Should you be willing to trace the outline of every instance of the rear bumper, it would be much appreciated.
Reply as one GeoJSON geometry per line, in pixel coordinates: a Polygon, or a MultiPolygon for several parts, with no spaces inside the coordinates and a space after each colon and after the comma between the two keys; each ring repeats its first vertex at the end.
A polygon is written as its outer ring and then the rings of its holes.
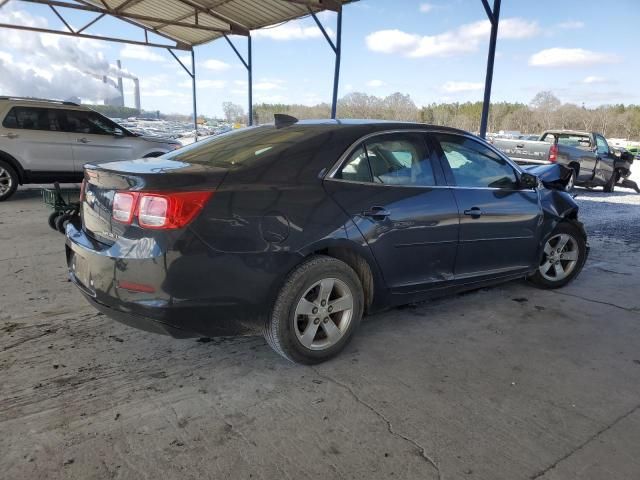
{"type": "Polygon", "coordinates": [[[78,225],[69,224],[67,230],[66,253],[70,279],[94,308],[116,321],[145,331],[168,335],[177,338],[185,338],[203,336],[229,336],[259,333],[263,316],[253,306],[235,298],[212,297],[208,298],[186,298],[185,291],[194,291],[190,288],[173,288],[177,281],[171,279],[172,271],[169,254],[160,252],[146,258],[123,256],[127,250],[121,245],[108,246],[97,242],[86,235],[78,225]],[[120,287],[123,280],[149,286],[153,291],[133,291],[120,287]],[[179,297],[172,292],[181,293],[179,297]]]}
{"type": "Polygon", "coordinates": [[[89,303],[96,309],[108,317],[120,323],[148,332],[167,335],[177,338],[191,338],[199,335],[194,332],[187,331],[174,325],[137,314],[124,312],[108,306],[97,301],[89,295],[86,294],[84,290],[75,279],[71,273],[72,280],[79,288],[89,303]]]}

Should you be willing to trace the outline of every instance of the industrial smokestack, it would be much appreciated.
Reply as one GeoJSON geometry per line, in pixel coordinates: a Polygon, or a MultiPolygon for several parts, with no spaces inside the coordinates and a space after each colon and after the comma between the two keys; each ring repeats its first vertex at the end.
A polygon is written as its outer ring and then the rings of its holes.
{"type": "Polygon", "coordinates": [[[124,98],[123,81],[121,73],[121,61],[117,59],[117,66],[119,74],[117,80],[118,85],[118,89],[120,93],[119,104],[119,106],[124,106],[124,98]]]}
{"type": "Polygon", "coordinates": [[[133,78],[134,84],[134,91],[135,107],[138,111],[139,112],[141,111],[140,92],[139,79],[137,78],[133,78]]]}

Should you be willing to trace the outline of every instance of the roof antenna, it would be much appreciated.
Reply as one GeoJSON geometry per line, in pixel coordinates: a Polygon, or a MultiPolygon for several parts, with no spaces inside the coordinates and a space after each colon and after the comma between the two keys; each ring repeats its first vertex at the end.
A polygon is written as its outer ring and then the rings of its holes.
{"type": "Polygon", "coordinates": [[[274,116],[275,127],[278,129],[292,125],[298,122],[297,118],[289,115],[276,113],[274,116]]]}

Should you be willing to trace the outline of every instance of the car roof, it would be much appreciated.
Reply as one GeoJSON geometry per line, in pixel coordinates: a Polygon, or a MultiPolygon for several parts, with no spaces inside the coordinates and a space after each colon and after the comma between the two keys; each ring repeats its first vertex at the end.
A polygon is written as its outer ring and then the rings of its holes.
{"type": "MultiPolygon", "coordinates": [[[[435,130],[461,134],[468,134],[469,132],[451,127],[415,122],[398,121],[394,120],[368,119],[310,119],[306,120],[299,120],[286,126],[278,127],[282,129],[295,128],[344,129],[367,127],[372,131],[399,130],[435,130]]],[[[270,123],[261,126],[274,128],[276,124],[270,123]]]]}
{"type": "Polygon", "coordinates": [[[0,96],[0,105],[4,105],[6,101],[12,106],[22,106],[46,108],[51,108],[88,111],[90,109],[82,105],[68,101],[62,101],[38,98],[24,97],[0,96]]]}

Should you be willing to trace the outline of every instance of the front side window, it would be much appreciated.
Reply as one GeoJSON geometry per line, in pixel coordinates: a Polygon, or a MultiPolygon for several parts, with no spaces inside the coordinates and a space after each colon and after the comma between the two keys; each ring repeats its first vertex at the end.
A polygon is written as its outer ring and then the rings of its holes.
{"type": "Polygon", "coordinates": [[[476,141],[463,136],[448,134],[434,134],[439,142],[443,152],[444,160],[451,169],[456,186],[472,188],[496,188],[513,189],[517,187],[517,179],[515,171],[509,163],[487,147],[476,141]]]}
{"type": "Polygon", "coordinates": [[[3,121],[4,128],[12,128],[32,130],[36,130],[55,131],[59,129],[55,121],[54,117],[49,114],[49,110],[45,108],[23,107],[13,107],[3,121]]]}
{"type": "Polygon", "coordinates": [[[602,155],[605,155],[609,153],[609,147],[605,139],[601,136],[598,135],[596,136],[597,152],[602,155]]]}
{"type": "Polygon", "coordinates": [[[70,110],[58,110],[56,113],[58,118],[58,122],[64,131],[82,134],[114,135],[117,130],[123,131],[114,123],[94,112],[70,110]]]}

